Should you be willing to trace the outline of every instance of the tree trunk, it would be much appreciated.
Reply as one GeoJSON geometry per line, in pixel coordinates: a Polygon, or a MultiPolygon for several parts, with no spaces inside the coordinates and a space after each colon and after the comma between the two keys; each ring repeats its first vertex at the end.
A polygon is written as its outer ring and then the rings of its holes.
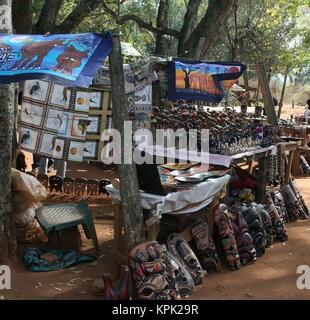
{"type": "Polygon", "coordinates": [[[206,12],[204,16],[192,33],[190,37],[184,44],[182,50],[183,52],[188,51],[187,57],[191,57],[193,52],[199,43],[200,38],[205,37],[202,50],[200,54],[200,58],[203,59],[206,53],[210,47],[216,37],[219,33],[223,25],[227,18],[232,12],[232,8],[234,4],[235,0],[210,0],[206,12]]]}
{"type": "Polygon", "coordinates": [[[45,0],[44,6],[43,6],[40,17],[35,27],[35,33],[38,34],[44,34],[48,32],[53,33],[58,12],[63,4],[63,0],[45,0]]]}
{"type": "MultiPolygon", "coordinates": [[[[246,105],[249,106],[250,95],[249,92],[249,83],[248,74],[248,70],[246,69],[243,74],[244,84],[246,92],[245,99],[246,97],[246,105]]],[[[242,58],[242,62],[245,64],[246,64],[246,56],[245,51],[246,53],[244,39],[240,39],[239,44],[240,42],[240,54],[242,58]]]]}
{"type": "Polygon", "coordinates": [[[265,68],[264,64],[260,61],[256,66],[256,68],[260,83],[264,102],[264,106],[267,116],[267,122],[273,126],[278,126],[278,123],[274,105],[271,92],[268,81],[268,79],[265,68]]]}
{"type": "Polygon", "coordinates": [[[100,5],[101,1],[102,0],[82,0],[68,16],[59,26],[55,26],[54,31],[54,33],[62,33],[66,34],[72,32],[86,17],[100,5]]]}
{"type": "Polygon", "coordinates": [[[31,8],[32,0],[13,0],[12,7],[12,16],[14,32],[17,34],[27,34],[32,33],[32,21],[31,8]]]}
{"type": "Polygon", "coordinates": [[[279,120],[281,116],[281,109],[282,111],[284,97],[286,86],[288,76],[289,68],[290,67],[286,67],[284,80],[281,96],[279,104],[278,117],[279,120]]]}
{"type": "MultiPolygon", "coordinates": [[[[120,190],[122,207],[122,211],[124,219],[125,231],[128,247],[129,250],[136,245],[146,240],[145,237],[143,215],[141,204],[141,198],[138,181],[136,168],[135,164],[124,164],[123,159],[122,158],[122,164],[118,164],[118,168],[120,183],[120,190]]],[[[113,48],[109,58],[110,69],[111,77],[112,97],[113,111],[118,110],[113,115],[114,128],[121,134],[122,139],[121,154],[123,158],[124,154],[124,122],[129,119],[125,95],[124,76],[122,62],[121,49],[119,33],[119,29],[117,29],[112,31],[113,39],[113,48]]]]}
{"type": "Polygon", "coordinates": [[[195,27],[195,24],[197,20],[198,13],[199,7],[202,1],[203,0],[189,0],[187,7],[187,11],[185,15],[183,24],[182,28],[180,32],[180,38],[178,44],[178,54],[182,56],[184,53],[183,47],[185,42],[188,40],[192,33],[195,27]]]}
{"type": "MultiPolygon", "coordinates": [[[[157,27],[164,28],[168,28],[168,20],[170,5],[170,0],[161,0],[159,5],[157,17],[157,27]]],[[[155,53],[156,55],[167,56],[169,55],[169,42],[167,36],[160,33],[157,33],[156,44],[155,53]]]]}
{"type": "MultiPolygon", "coordinates": [[[[0,150],[1,148],[0,157],[0,207],[0,265],[4,263],[8,263],[8,259],[15,254],[16,248],[14,248],[14,242],[16,244],[12,238],[11,227],[12,223],[11,216],[12,209],[11,186],[12,147],[12,141],[14,125],[14,84],[8,84],[6,85],[0,85],[0,150]]],[[[0,0],[0,12],[2,12],[0,27],[0,33],[4,34],[8,34],[12,33],[12,0],[0,0]]]]}

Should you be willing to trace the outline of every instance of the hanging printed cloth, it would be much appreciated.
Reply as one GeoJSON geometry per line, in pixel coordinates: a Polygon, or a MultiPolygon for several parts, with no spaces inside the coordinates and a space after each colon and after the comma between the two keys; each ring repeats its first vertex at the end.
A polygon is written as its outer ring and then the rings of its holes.
{"type": "Polygon", "coordinates": [[[190,101],[196,100],[200,100],[213,103],[220,102],[241,75],[246,69],[246,65],[236,62],[214,62],[208,63],[197,61],[188,61],[180,59],[173,59],[169,67],[168,76],[168,99],[171,101],[182,99],[190,101]]]}
{"type": "Polygon", "coordinates": [[[43,79],[57,82],[66,86],[74,86],[89,87],[98,70],[112,49],[113,43],[111,34],[107,32],[104,37],[98,33],[70,34],[62,34],[45,36],[41,35],[28,35],[0,34],[0,83],[6,83],[17,82],[32,79],[43,79]]]}

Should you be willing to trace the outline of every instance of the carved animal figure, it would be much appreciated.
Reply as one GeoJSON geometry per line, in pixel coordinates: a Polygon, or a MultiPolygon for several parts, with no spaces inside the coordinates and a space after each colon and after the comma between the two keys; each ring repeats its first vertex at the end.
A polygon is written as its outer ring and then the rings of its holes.
{"type": "Polygon", "coordinates": [[[16,62],[12,68],[13,70],[18,69],[24,69],[29,62],[33,59],[37,58],[28,65],[27,69],[34,68],[39,69],[43,60],[54,47],[64,47],[74,40],[70,40],[67,44],[63,44],[67,39],[55,39],[55,40],[35,42],[31,42],[24,45],[21,50],[22,58],[16,62]]]}
{"type": "Polygon", "coordinates": [[[58,56],[57,61],[58,63],[52,70],[56,71],[61,72],[70,76],[72,75],[72,69],[81,66],[83,58],[87,58],[88,56],[89,50],[81,51],[78,50],[73,47],[75,46],[69,45],[71,46],[67,47],[64,53],[58,56]]]}

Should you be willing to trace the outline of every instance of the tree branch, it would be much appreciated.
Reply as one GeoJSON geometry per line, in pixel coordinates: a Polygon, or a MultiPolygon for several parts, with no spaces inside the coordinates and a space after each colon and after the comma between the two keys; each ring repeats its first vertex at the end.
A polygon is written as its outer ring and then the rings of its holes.
{"type": "Polygon", "coordinates": [[[187,11],[184,17],[184,21],[180,33],[181,36],[178,45],[178,52],[180,53],[184,52],[183,47],[184,43],[188,40],[194,29],[198,14],[198,11],[202,0],[189,0],[187,7],[187,11]]]}
{"type": "Polygon", "coordinates": [[[22,0],[24,1],[17,0],[13,0],[12,5],[12,13],[13,27],[15,31],[16,34],[24,34],[31,33],[32,22],[31,19],[31,6],[32,0],[22,0]]]}
{"type": "Polygon", "coordinates": [[[73,31],[89,14],[91,12],[97,8],[102,2],[101,0],[82,0],[78,5],[68,16],[60,25],[55,27],[55,33],[69,33],[73,31]]]}
{"type": "Polygon", "coordinates": [[[48,32],[53,33],[58,12],[63,4],[63,0],[45,0],[44,5],[42,9],[41,14],[37,23],[35,27],[34,28],[34,32],[37,34],[44,34],[48,32]]]}
{"type": "Polygon", "coordinates": [[[151,24],[146,22],[142,19],[135,15],[131,14],[127,14],[123,16],[118,20],[119,25],[120,24],[122,24],[129,20],[135,21],[141,28],[144,28],[155,33],[164,34],[165,34],[178,38],[180,37],[180,32],[176,30],[168,28],[160,29],[162,28],[155,27],[151,24]]]}
{"type": "Polygon", "coordinates": [[[136,15],[132,14],[127,14],[122,16],[118,19],[117,13],[112,10],[107,4],[105,0],[101,0],[101,2],[105,11],[112,16],[119,25],[123,24],[127,21],[131,20],[135,22],[139,25],[139,27],[146,29],[154,33],[157,33],[162,35],[165,34],[179,38],[180,34],[180,32],[172,29],[166,28],[161,28],[155,27],[150,23],[145,22],[145,21],[136,15]]]}

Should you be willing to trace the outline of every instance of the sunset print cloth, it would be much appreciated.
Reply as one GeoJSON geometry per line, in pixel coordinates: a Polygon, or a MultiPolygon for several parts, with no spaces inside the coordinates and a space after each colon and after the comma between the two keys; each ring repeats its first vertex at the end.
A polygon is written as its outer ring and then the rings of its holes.
{"type": "Polygon", "coordinates": [[[170,101],[181,100],[193,101],[198,100],[215,103],[220,102],[234,84],[246,69],[246,65],[236,62],[212,62],[208,63],[196,61],[190,61],[179,59],[174,59],[169,66],[168,77],[168,98],[170,101]]]}

